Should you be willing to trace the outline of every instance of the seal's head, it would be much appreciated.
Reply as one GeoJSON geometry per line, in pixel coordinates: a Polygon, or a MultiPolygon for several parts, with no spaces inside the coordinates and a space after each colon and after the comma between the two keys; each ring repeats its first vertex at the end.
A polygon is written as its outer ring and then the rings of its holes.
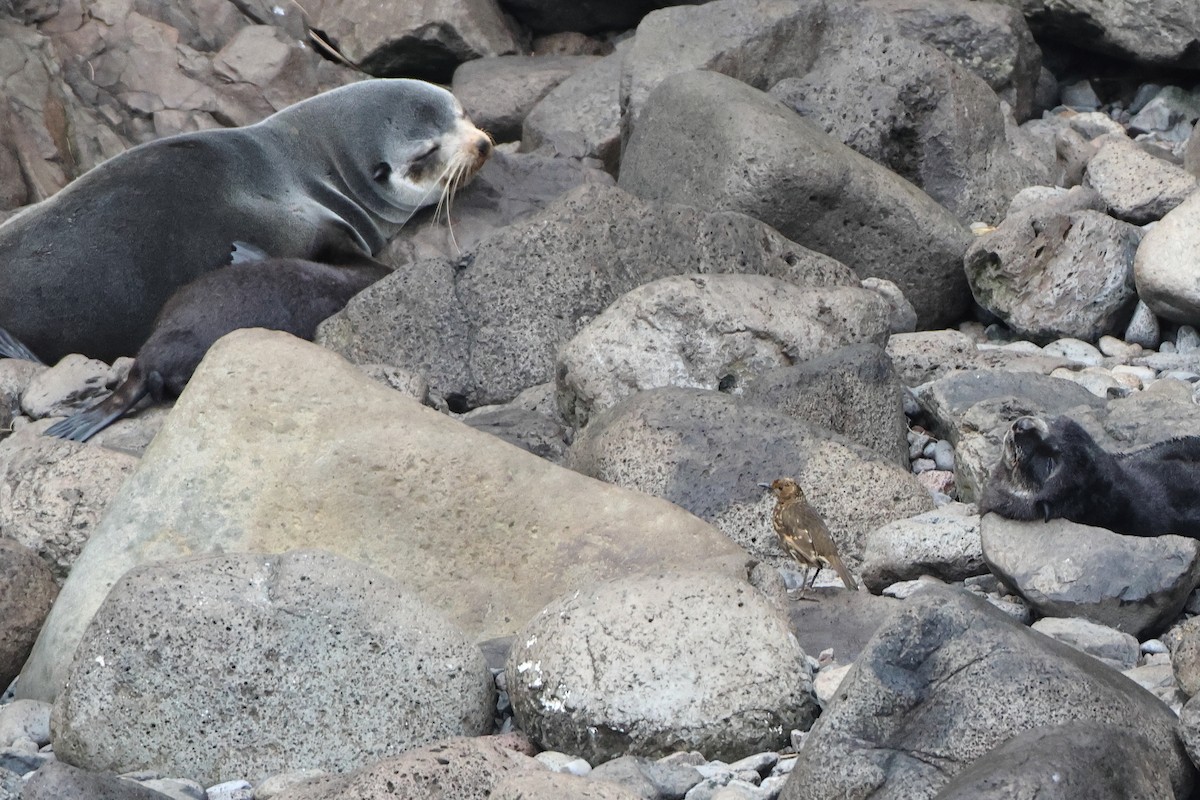
{"type": "Polygon", "coordinates": [[[1049,437],[1049,427],[1045,421],[1031,416],[1022,416],[1012,423],[1004,438],[1000,464],[1009,475],[1015,489],[1023,489],[1033,492],[1043,486],[1059,465],[1058,451],[1054,443],[1049,437]]]}
{"type": "Polygon", "coordinates": [[[321,94],[281,111],[262,123],[271,127],[303,131],[304,142],[297,142],[297,147],[317,149],[333,168],[330,178],[339,178],[359,203],[387,222],[402,224],[419,208],[439,203],[468,182],[492,154],[492,139],[468,120],[459,101],[446,89],[423,81],[408,79],[373,79],[352,84],[321,94]]]}

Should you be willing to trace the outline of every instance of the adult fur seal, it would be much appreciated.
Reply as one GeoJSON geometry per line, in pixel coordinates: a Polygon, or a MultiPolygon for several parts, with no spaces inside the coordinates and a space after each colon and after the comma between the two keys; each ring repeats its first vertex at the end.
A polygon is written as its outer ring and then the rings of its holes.
{"type": "Polygon", "coordinates": [[[1048,422],[1032,417],[1022,417],[1013,422],[1005,437],[1001,457],[993,470],[980,502],[981,510],[1020,520],[1063,518],[1082,524],[1106,528],[1121,534],[1147,536],[1172,533],[1200,539],[1200,437],[1176,438],[1127,453],[1108,453],[1078,423],[1064,416],[1048,422]]]}
{"type": "Polygon", "coordinates": [[[220,337],[238,328],[260,327],[284,331],[311,341],[319,323],[342,308],[358,292],[390,272],[386,267],[367,264],[352,266],[334,266],[297,259],[273,259],[229,266],[206,274],[176,292],[161,310],[151,335],[138,352],[128,376],[107,399],[48,428],[45,434],[83,442],[127,413],[148,394],[156,403],[180,394],[211,345],[220,337]]]}
{"type": "MultiPolygon", "coordinates": [[[[417,80],[377,79],[348,85],[300,102],[250,126],[183,134],[140,145],[90,170],[54,196],[14,216],[0,228],[0,326],[48,361],[75,351],[108,361],[135,352],[148,336],[155,316],[174,291],[205,273],[229,263],[232,243],[242,241],[273,258],[299,258],[331,264],[362,263],[370,259],[418,208],[433,203],[475,172],[491,152],[491,140],[464,117],[461,106],[447,90],[417,80]]],[[[0,343],[0,356],[23,356],[0,343]]]]}

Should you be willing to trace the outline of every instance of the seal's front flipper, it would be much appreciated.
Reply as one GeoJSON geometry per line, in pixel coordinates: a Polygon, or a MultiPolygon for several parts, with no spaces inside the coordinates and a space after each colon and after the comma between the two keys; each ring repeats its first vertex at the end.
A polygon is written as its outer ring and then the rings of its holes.
{"type": "Polygon", "coordinates": [[[39,358],[22,343],[6,330],[0,327],[0,357],[21,359],[40,364],[45,363],[39,358]]]}
{"type": "Polygon", "coordinates": [[[254,245],[241,241],[234,241],[231,248],[230,265],[237,265],[266,260],[270,257],[266,252],[254,245]]]}

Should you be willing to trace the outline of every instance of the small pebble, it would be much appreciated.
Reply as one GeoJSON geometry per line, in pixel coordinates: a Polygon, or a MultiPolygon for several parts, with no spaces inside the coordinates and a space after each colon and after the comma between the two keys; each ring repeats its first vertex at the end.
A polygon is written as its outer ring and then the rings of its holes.
{"type": "Polygon", "coordinates": [[[1161,654],[1169,652],[1167,646],[1158,638],[1146,640],[1140,644],[1140,651],[1144,654],[1161,654]]]}
{"type": "Polygon", "coordinates": [[[1061,103],[1065,106],[1078,110],[1094,110],[1100,108],[1101,102],[1089,81],[1083,80],[1065,85],[1061,88],[1061,103]]]}
{"type": "Polygon", "coordinates": [[[1161,330],[1156,316],[1144,303],[1139,300],[1123,338],[1128,344],[1137,344],[1144,348],[1151,349],[1158,347],[1161,341],[1161,330]]]}
{"type": "MultiPolygon", "coordinates": [[[[144,787],[153,790],[172,800],[206,800],[207,796],[205,790],[200,784],[190,780],[163,778],[157,778],[138,782],[144,787]]],[[[260,794],[256,791],[253,796],[255,800],[259,800],[260,794]]]]}
{"type": "Polygon", "coordinates": [[[543,751],[533,757],[552,771],[558,773],[566,773],[581,777],[591,772],[592,766],[584,759],[557,751],[543,751]]]}
{"type": "Polygon", "coordinates": [[[1135,343],[1129,343],[1112,336],[1102,336],[1098,342],[1098,348],[1103,355],[1124,360],[1128,360],[1142,354],[1144,347],[1135,343]]]}
{"type": "Polygon", "coordinates": [[[1087,342],[1077,339],[1068,337],[1059,339],[1049,343],[1043,348],[1043,352],[1047,355],[1059,356],[1086,366],[1095,366],[1103,363],[1104,355],[1099,349],[1087,342]]]}
{"type": "Polygon", "coordinates": [[[882,594],[900,599],[905,599],[926,586],[930,584],[938,584],[942,583],[935,578],[928,576],[923,576],[916,580],[903,581],[894,583],[883,589],[882,594]]]}
{"type": "Polygon", "coordinates": [[[1200,337],[1195,328],[1189,325],[1181,325],[1176,333],[1175,346],[1176,352],[1183,354],[1189,353],[1200,349],[1200,337]]]}
{"type": "Polygon", "coordinates": [[[940,470],[953,472],[955,465],[955,454],[953,446],[949,440],[942,439],[935,444],[932,456],[937,469],[940,470]]]}
{"type": "Polygon", "coordinates": [[[254,800],[253,786],[244,780],[231,780],[206,788],[207,800],[254,800]]]}
{"type": "Polygon", "coordinates": [[[1032,620],[1032,613],[1030,607],[1023,601],[1017,598],[1001,598],[990,595],[985,595],[986,599],[995,607],[1022,623],[1028,625],[1032,620]]]}
{"type": "Polygon", "coordinates": [[[742,758],[729,764],[729,768],[736,773],[749,770],[757,773],[761,776],[768,775],[779,760],[778,754],[771,751],[766,751],[742,758]]]}
{"type": "Polygon", "coordinates": [[[323,770],[308,769],[274,775],[260,782],[255,789],[255,800],[271,800],[277,796],[285,794],[306,781],[324,774],[323,770]]]}
{"type": "Polygon", "coordinates": [[[813,679],[813,691],[817,698],[820,706],[824,708],[834,700],[843,681],[853,664],[828,667],[820,671],[813,679]]]}
{"type": "Polygon", "coordinates": [[[917,474],[937,469],[937,464],[933,459],[925,458],[918,458],[912,461],[912,472],[917,474]]]}

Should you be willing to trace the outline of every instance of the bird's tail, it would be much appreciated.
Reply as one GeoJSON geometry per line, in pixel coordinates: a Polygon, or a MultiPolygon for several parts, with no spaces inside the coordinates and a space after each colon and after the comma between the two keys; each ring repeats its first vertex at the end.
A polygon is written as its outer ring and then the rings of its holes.
{"type": "Polygon", "coordinates": [[[835,553],[830,559],[830,563],[842,581],[845,587],[853,591],[857,590],[858,586],[854,578],[841,560],[840,556],[835,553]]]}

